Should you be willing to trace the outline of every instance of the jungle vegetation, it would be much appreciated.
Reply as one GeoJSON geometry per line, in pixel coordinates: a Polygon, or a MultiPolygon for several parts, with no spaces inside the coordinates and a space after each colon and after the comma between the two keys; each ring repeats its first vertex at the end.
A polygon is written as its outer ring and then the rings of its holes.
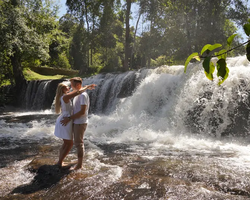
{"type": "MultiPolygon", "coordinates": [[[[43,66],[79,70],[80,75],[88,75],[103,72],[125,71],[139,69],[143,67],[152,67],[167,64],[183,64],[191,52],[198,52],[206,44],[216,44],[227,45],[227,38],[236,33],[238,27],[243,26],[248,19],[250,10],[247,5],[247,0],[211,0],[207,1],[197,0],[73,0],[67,0],[66,4],[69,11],[63,16],[58,18],[58,5],[51,0],[0,0],[0,82],[7,80],[18,87],[24,80],[23,69],[32,66],[43,66]]],[[[230,52],[232,56],[244,53],[245,49],[242,47],[230,52]]],[[[242,42],[240,36],[236,36],[232,44],[236,46],[242,42]]]]}

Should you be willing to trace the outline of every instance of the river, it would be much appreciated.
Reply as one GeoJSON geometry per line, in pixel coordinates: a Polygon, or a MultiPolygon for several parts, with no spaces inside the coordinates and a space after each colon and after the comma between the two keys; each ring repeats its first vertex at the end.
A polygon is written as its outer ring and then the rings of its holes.
{"type": "MultiPolygon", "coordinates": [[[[98,85],[97,90],[89,92],[92,107],[84,142],[86,149],[83,169],[76,171],[60,170],[55,166],[61,141],[53,135],[56,116],[51,108],[41,109],[41,105],[33,105],[30,96],[34,91],[26,91],[26,96],[23,100],[25,107],[23,111],[5,112],[0,117],[0,199],[80,199],[110,199],[121,200],[148,199],[175,200],[222,199],[236,200],[250,199],[250,136],[249,131],[250,115],[250,65],[244,56],[234,57],[227,60],[230,71],[229,78],[219,87],[216,81],[207,80],[200,64],[193,64],[188,67],[187,74],[183,73],[183,66],[164,66],[153,69],[147,69],[119,74],[103,74],[83,79],[84,84],[94,83],[98,85]],[[38,110],[28,109],[32,107],[39,107],[38,110]]],[[[67,157],[65,162],[74,163],[77,159],[74,147],[67,157]]]]}

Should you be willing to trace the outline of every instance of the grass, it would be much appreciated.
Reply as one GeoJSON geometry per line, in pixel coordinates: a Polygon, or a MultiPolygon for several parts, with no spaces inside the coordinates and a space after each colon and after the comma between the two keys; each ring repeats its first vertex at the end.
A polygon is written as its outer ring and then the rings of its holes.
{"type": "MultiPolygon", "coordinates": [[[[32,69],[26,68],[24,70],[23,68],[23,73],[24,77],[27,81],[38,80],[52,80],[65,78],[68,79],[73,77],[76,75],[42,75],[31,70],[32,69]]],[[[0,87],[4,86],[11,85],[10,80],[4,80],[0,81],[0,87]]]]}
{"type": "Polygon", "coordinates": [[[57,79],[66,78],[66,76],[64,75],[51,75],[49,76],[45,75],[41,75],[29,69],[24,69],[23,72],[25,79],[29,81],[34,80],[40,80],[53,79],[57,79]]]}

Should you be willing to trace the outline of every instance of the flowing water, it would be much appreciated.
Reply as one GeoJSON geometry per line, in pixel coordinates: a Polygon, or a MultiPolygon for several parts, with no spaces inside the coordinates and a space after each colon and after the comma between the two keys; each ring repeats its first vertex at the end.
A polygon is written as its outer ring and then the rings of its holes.
{"type": "MultiPolygon", "coordinates": [[[[55,121],[57,116],[51,110],[4,113],[0,119],[0,198],[5,199],[130,199],[160,199],[183,200],[206,199],[250,199],[250,136],[249,132],[250,114],[250,65],[244,56],[227,59],[230,72],[229,78],[219,87],[216,80],[212,82],[207,80],[200,64],[189,65],[186,75],[183,71],[183,66],[164,66],[153,69],[143,69],[139,71],[119,74],[107,74],[97,75],[83,80],[84,84],[95,83],[99,86],[89,93],[91,100],[91,113],[89,123],[84,139],[86,153],[83,169],[78,171],[59,170],[53,165],[56,161],[61,141],[53,135],[55,121]]],[[[77,157],[74,147],[66,159],[67,162],[75,162],[77,157]]],[[[25,103],[30,102],[32,91],[27,89],[25,103]]],[[[38,89],[45,90],[46,82],[38,89]]],[[[32,97],[39,103],[38,98],[32,97]]],[[[31,105],[36,108],[36,103],[31,105]]]]}

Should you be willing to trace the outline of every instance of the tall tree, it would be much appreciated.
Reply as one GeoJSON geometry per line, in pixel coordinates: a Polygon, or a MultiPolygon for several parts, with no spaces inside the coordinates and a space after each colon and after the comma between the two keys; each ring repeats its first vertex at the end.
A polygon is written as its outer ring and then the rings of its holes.
{"type": "Polygon", "coordinates": [[[71,62],[71,65],[73,65],[73,69],[80,70],[80,74],[85,74],[88,72],[87,53],[88,49],[86,45],[85,45],[87,42],[87,38],[86,36],[87,32],[83,24],[83,22],[80,22],[78,26],[74,31],[72,41],[70,45],[70,52],[72,59],[70,62],[71,62]]]}
{"type": "Polygon", "coordinates": [[[131,7],[132,0],[126,0],[126,18],[125,22],[126,26],[125,41],[125,57],[123,67],[124,67],[124,71],[127,71],[129,68],[130,49],[130,25],[129,21],[130,17],[131,7]]]}

